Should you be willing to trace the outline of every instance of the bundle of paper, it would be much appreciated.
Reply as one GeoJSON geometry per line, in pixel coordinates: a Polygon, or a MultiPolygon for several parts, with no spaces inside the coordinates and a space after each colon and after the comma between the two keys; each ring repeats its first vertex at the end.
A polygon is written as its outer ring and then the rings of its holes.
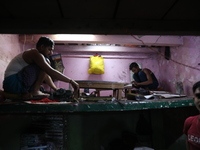
{"type": "Polygon", "coordinates": [[[173,94],[168,93],[164,94],[156,94],[159,95],[164,98],[172,98],[185,97],[186,95],[173,94]]]}
{"type": "Polygon", "coordinates": [[[184,97],[187,95],[183,95],[170,93],[166,91],[151,91],[152,94],[150,95],[145,95],[144,97],[147,99],[149,99],[155,96],[158,96],[162,98],[175,98],[184,97]]]}

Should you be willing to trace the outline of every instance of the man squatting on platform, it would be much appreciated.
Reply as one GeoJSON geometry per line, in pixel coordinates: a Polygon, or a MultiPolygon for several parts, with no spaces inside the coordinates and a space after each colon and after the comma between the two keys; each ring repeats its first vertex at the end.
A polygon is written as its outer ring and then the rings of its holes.
{"type": "Polygon", "coordinates": [[[11,94],[20,94],[28,96],[29,98],[33,97],[44,96],[48,97],[50,95],[49,94],[41,92],[39,89],[43,82],[45,81],[45,83],[51,87],[54,91],[58,90],[51,78],[56,79],[65,82],[70,83],[74,89],[74,93],[77,93],[79,89],[79,86],[77,82],[51,67],[48,57],[53,54],[54,46],[54,41],[47,37],[40,37],[36,45],[36,50],[35,48],[31,49],[29,49],[19,54],[13,58],[6,68],[4,77],[3,86],[4,91],[11,94]]]}
{"type": "Polygon", "coordinates": [[[159,84],[157,79],[153,72],[150,69],[146,68],[142,69],[138,67],[140,66],[135,62],[134,62],[130,64],[129,69],[134,73],[133,75],[133,79],[136,81],[132,81],[133,86],[137,88],[143,88],[147,90],[155,90],[157,89],[159,84]]]}

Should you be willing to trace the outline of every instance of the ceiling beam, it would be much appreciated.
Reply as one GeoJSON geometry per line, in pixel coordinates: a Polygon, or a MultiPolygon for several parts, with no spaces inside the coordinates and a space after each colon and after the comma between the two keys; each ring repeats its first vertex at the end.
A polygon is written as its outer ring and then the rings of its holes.
{"type": "Polygon", "coordinates": [[[147,20],[115,19],[32,19],[9,19],[1,18],[0,33],[17,34],[99,34],[110,35],[114,34],[133,35],[200,35],[200,20],[181,20],[183,21],[177,20],[147,20]]]}
{"type": "MultiPolygon", "coordinates": [[[[102,57],[105,59],[150,59],[151,57],[151,55],[136,55],[132,56],[128,55],[124,56],[120,56],[112,55],[113,56],[109,55],[103,55],[102,57]]],[[[62,57],[75,58],[89,58],[92,56],[90,55],[74,55],[63,53],[62,52],[62,57]]]]}
{"type": "Polygon", "coordinates": [[[92,52],[99,53],[97,52],[112,53],[110,52],[118,53],[116,52],[121,53],[127,53],[125,52],[132,53],[157,53],[159,49],[160,48],[141,48],[129,47],[113,46],[75,46],[63,45],[59,46],[61,45],[55,45],[54,51],[58,53],[69,52],[92,52]]]}

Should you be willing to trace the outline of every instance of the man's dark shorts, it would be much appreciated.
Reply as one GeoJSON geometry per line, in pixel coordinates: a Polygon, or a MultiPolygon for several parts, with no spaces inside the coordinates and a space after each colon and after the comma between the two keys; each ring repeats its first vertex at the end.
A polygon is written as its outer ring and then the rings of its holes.
{"type": "Polygon", "coordinates": [[[16,94],[21,94],[29,92],[33,86],[38,77],[40,70],[39,66],[36,65],[36,64],[32,64],[25,67],[19,72],[16,74],[11,75],[5,78],[3,82],[3,87],[4,91],[9,93],[16,94]]]}

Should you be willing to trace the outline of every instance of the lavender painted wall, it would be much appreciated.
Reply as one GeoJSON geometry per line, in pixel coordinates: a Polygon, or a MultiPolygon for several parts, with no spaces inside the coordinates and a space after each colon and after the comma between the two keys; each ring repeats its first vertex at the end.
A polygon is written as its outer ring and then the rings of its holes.
{"type": "Polygon", "coordinates": [[[198,66],[200,54],[200,37],[198,36],[184,36],[183,39],[184,45],[179,47],[172,47],[171,50],[171,59],[177,61],[178,63],[174,62],[170,60],[166,60],[166,59],[162,57],[158,58],[160,72],[159,73],[159,78],[161,83],[165,90],[171,91],[172,92],[176,92],[175,85],[175,83],[180,81],[184,83],[183,84],[184,93],[188,95],[192,95],[192,91],[191,89],[193,84],[198,81],[200,80],[200,70],[195,70],[200,68],[199,64],[198,66]],[[197,69],[193,69],[189,67],[179,64],[180,63],[187,65],[195,68],[197,69]]]}
{"type": "Polygon", "coordinates": [[[1,66],[0,75],[0,89],[2,89],[2,82],[4,78],[4,72],[8,64],[13,57],[19,53],[20,53],[21,49],[21,46],[19,42],[18,35],[2,34],[0,34],[0,53],[1,51],[0,60],[0,65],[1,63],[0,68],[1,66]]]}

